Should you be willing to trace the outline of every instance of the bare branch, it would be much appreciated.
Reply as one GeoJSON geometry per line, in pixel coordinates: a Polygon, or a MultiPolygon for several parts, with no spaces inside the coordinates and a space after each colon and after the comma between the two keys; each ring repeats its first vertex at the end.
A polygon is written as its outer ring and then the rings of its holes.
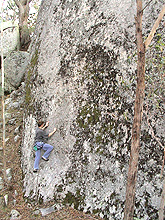
{"type": "Polygon", "coordinates": [[[143,9],[142,12],[146,9],[146,7],[153,1],[151,0],[150,0],[143,9]]]}
{"type": "Polygon", "coordinates": [[[157,28],[158,28],[159,25],[165,13],[165,5],[164,5],[161,12],[160,13],[151,31],[149,35],[144,43],[145,45],[145,49],[147,50],[150,43],[151,43],[151,39],[152,40],[157,28]]]}

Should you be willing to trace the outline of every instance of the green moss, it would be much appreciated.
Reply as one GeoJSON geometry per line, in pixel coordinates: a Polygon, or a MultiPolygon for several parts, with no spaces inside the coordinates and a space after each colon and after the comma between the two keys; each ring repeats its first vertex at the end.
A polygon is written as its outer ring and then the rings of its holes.
{"type": "Polygon", "coordinates": [[[31,90],[29,85],[30,85],[31,74],[31,70],[29,70],[27,74],[26,85],[26,87],[25,92],[26,90],[25,99],[25,103],[28,104],[31,102],[31,90]]]}
{"type": "Polygon", "coordinates": [[[77,121],[79,125],[80,128],[85,128],[85,129],[89,127],[91,125],[95,125],[99,120],[99,118],[101,115],[100,111],[95,107],[97,106],[92,107],[89,105],[84,106],[82,109],[81,108],[78,118],[77,116],[77,121]]]}
{"type": "Polygon", "coordinates": [[[110,197],[110,200],[114,200],[116,198],[116,194],[117,193],[113,192],[110,197]]]}
{"type": "Polygon", "coordinates": [[[34,73],[34,69],[38,61],[38,51],[37,49],[32,57],[31,62],[30,62],[26,76],[26,80],[25,95],[25,101],[26,109],[28,112],[32,112],[34,110],[33,107],[32,96],[31,91],[33,86],[32,81],[33,83],[34,74],[37,74],[35,73],[34,73]]]}
{"type": "Polygon", "coordinates": [[[104,149],[102,147],[98,147],[100,148],[97,148],[96,153],[100,155],[103,155],[104,153],[104,149]]]}
{"type": "Polygon", "coordinates": [[[43,197],[40,195],[38,199],[39,204],[43,204],[43,197]]]}
{"type": "Polygon", "coordinates": [[[70,205],[74,204],[74,208],[77,209],[78,209],[78,208],[80,204],[84,204],[84,198],[85,198],[84,196],[80,194],[80,189],[77,190],[75,196],[73,193],[69,192],[67,193],[65,199],[64,197],[63,203],[64,205],[68,204],[70,205]]]}
{"type": "Polygon", "coordinates": [[[94,213],[95,215],[101,213],[101,210],[99,209],[94,209],[93,211],[93,215],[94,213]]]}
{"type": "Polygon", "coordinates": [[[58,186],[57,191],[58,192],[62,192],[63,190],[63,185],[62,184],[58,186]]]}
{"type": "Polygon", "coordinates": [[[101,143],[102,141],[102,136],[100,135],[99,134],[96,138],[96,143],[101,143]]]}
{"type": "Polygon", "coordinates": [[[32,70],[37,63],[38,61],[38,51],[37,49],[32,57],[31,61],[31,65],[30,63],[32,70]]]}

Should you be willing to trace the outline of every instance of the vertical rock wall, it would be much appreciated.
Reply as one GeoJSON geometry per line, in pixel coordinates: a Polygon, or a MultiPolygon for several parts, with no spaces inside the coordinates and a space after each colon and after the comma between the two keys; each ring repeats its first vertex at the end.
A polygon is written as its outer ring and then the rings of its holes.
{"type": "MultiPolygon", "coordinates": [[[[24,174],[24,183],[25,197],[42,201],[54,199],[73,206],[81,210],[95,213],[106,219],[122,219],[125,198],[126,182],[131,140],[131,130],[133,114],[133,103],[135,92],[136,54],[134,16],[136,12],[135,2],[131,0],[111,0],[107,1],[79,0],[74,1],[70,0],[49,0],[42,1],[34,38],[31,47],[31,61],[26,77],[26,92],[25,97],[26,107],[24,137],[22,152],[22,163],[24,174]],[[32,173],[34,160],[32,148],[35,132],[36,122],[39,118],[50,121],[49,132],[56,126],[58,130],[48,142],[54,146],[54,150],[51,154],[48,164],[41,161],[39,174],[32,173]]],[[[135,216],[146,219],[150,216],[155,220],[160,200],[160,194],[162,185],[159,176],[161,165],[161,149],[153,141],[151,135],[147,136],[148,149],[145,144],[145,137],[147,130],[144,125],[144,135],[142,139],[141,156],[139,164],[135,216]],[[154,152],[154,157],[148,156],[150,151],[154,152]],[[148,175],[148,170],[154,170],[153,174],[148,175]]],[[[160,2],[149,7],[148,12],[144,15],[144,20],[149,19],[144,31],[150,30],[154,22],[153,17],[158,15],[158,10],[164,2],[160,2]]],[[[163,132],[159,138],[163,138],[163,132]]]]}

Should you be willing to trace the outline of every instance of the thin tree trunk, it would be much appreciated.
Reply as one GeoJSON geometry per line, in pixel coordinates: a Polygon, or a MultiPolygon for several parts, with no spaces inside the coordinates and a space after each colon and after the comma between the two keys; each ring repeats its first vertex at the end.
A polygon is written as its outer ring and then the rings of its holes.
{"type": "MultiPolygon", "coordinates": [[[[134,116],[132,132],[132,136],[131,151],[129,164],[128,175],[126,191],[126,197],[124,213],[124,220],[132,220],[133,218],[134,211],[135,197],[135,190],[137,175],[138,165],[138,161],[140,145],[141,122],[142,118],[143,110],[144,92],[145,88],[145,51],[148,47],[160,22],[163,17],[165,12],[164,7],[164,6],[149,35],[145,43],[143,43],[142,34],[142,15],[143,11],[142,6],[142,0],[137,0],[137,9],[136,26],[137,48],[138,57],[137,70],[137,81],[136,94],[134,112],[134,116]]],[[[162,201],[165,201],[164,196],[165,190],[163,185],[162,201]]],[[[164,209],[164,203],[162,202],[160,210],[164,209]]]]}
{"type": "Polygon", "coordinates": [[[3,135],[2,139],[3,153],[3,170],[4,178],[5,182],[7,182],[6,171],[6,157],[5,140],[5,111],[4,94],[4,67],[3,50],[3,5],[4,1],[3,0],[1,7],[1,67],[2,83],[2,111],[3,127],[3,135]]]}
{"type": "Polygon", "coordinates": [[[137,47],[138,56],[137,71],[137,81],[136,94],[134,112],[134,116],[132,132],[132,138],[131,151],[129,164],[128,175],[126,193],[126,198],[124,214],[124,220],[132,220],[133,218],[134,211],[135,197],[135,188],[137,176],[138,162],[140,143],[141,123],[144,97],[145,81],[145,48],[142,37],[142,0],[137,0],[137,10],[136,25],[137,47]]]}
{"type": "Polygon", "coordinates": [[[28,22],[29,12],[30,8],[29,10],[29,3],[32,1],[30,0],[14,0],[19,10],[19,24],[20,40],[20,50],[25,50],[25,52],[28,48],[31,40],[30,37],[30,32],[28,26],[28,22]]]}

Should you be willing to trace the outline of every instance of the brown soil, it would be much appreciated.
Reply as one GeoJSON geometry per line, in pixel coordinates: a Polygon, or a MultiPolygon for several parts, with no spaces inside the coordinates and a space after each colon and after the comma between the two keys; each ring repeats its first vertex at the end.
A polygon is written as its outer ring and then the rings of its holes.
{"type": "MultiPolygon", "coordinates": [[[[39,219],[65,220],[78,220],[83,219],[87,220],[102,219],[94,215],[84,213],[67,206],[60,210],[52,213],[42,218],[41,213],[35,215],[34,212],[36,209],[49,207],[53,205],[55,201],[51,201],[45,204],[39,205],[36,200],[36,205],[31,204],[25,202],[23,195],[23,175],[21,167],[21,142],[22,134],[23,126],[22,128],[23,120],[23,108],[16,109],[12,108],[4,111],[11,114],[11,117],[9,118],[6,117],[5,136],[7,140],[5,144],[6,158],[6,169],[11,168],[12,172],[12,180],[6,183],[4,187],[0,192],[0,201],[3,201],[5,195],[8,195],[8,203],[7,207],[4,206],[4,202],[1,202],[0,207],[0,220],[6,220],[10,219],[10,214],[12,209],[16,210],[21,214],[20,219],[23,220],[39,219]],[[14,138],[15,136],[14,131],[19,125],[21,129],[19,133],[20,138],[15,143],[14,138]],[[11,123],[9,119],[16,118],[15,123],[11,123]],[[15,204],[13,203],[15,199],[15,204]]],[[[3,151],[1,147],[0,153],[0,167],[1,165],[0,173],[0,177],[4,178],[3,177],[3,151]]],[[[0,125],[0,138],[1,146],[2,148],[2,118],[1,116],[0,125]]],[[[0,114],[2,111],[1,106],[0,108],[0,114]]],[[[14,98],[19,98],[18,96],[14,98]]]]}

